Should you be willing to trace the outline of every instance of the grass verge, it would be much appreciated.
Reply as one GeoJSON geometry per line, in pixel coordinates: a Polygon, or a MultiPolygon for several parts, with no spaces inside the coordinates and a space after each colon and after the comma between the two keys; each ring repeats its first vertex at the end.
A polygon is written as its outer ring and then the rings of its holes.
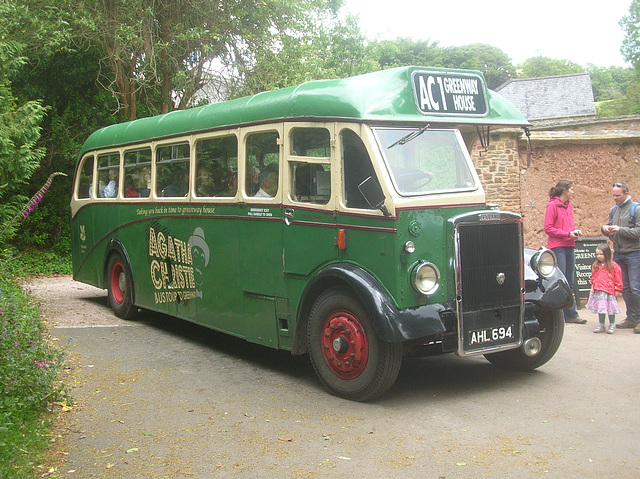
{"type": "Polygon", "coordinates": [[[30,479],[43,474],[39,466],[52,442],[51,427],[54,418],[53,403],[67,401],[66,389],[60,378],[64,362],[64,348],[49,335],[37,307],[20,285],[20,279],[27,275],[52,273],[51,265],[65,263],[64,259],[56,261],[43,261],[41,255],[27,255],[32,259],[22,262],[28,256],[22,255],[18,258],[7,254],[6,250],[0,256],[0,478],[30,479]]]}

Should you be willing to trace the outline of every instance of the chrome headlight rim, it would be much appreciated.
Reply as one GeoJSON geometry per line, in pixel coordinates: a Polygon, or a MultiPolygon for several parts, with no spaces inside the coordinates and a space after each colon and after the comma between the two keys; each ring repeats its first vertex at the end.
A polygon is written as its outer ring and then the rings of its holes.
{"type": "Polygon", "coordinates": [[[411,275],[411,284],[415,291],[423,295],[432,295],[438,290],[440,283],[440,273],[438,268],[434,264],[427,261],[420,261],[412,268],[411,275]]]}
{"type": "Polygon", "coordinates": [[[555,254],[551,249],[542,248],[531,258],[531,267],[541,276],[547,278],[554,275],[558,268],[557,259],[555,254]]]}

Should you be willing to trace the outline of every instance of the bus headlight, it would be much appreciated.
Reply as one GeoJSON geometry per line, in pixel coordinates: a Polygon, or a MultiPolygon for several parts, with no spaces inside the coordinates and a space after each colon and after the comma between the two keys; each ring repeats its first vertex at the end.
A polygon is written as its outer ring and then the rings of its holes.
{"type": "Polygon", "coordinates": [[[411,275],[411,280],[413,285],[417,292],[425,295],[432,294],[437,290],[439,286],[440,274],[438,269],[434,264],[427,262],[419,262],[413,269],[411,275]]]}
{"type": "Polygon", "coordinates": [[[546,249],[542,249],[531,257],[531,267],[539,274],[544,277],[548,277],[554,274],[556,270],[557,266],[557,262],[555,254],[550,250],[546,249]]]}

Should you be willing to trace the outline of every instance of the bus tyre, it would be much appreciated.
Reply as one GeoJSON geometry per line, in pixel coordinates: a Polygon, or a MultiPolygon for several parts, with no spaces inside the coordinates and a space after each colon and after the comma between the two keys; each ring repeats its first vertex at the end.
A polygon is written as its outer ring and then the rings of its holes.
{"type": "Polygon", "coordinates": [[[356,401],[367,401],[384,394],[394,383],[398,375],[402,359],[402,344],[384,342],[377,337],[371,320],[365,308],[347,291],[341,288],[332,288],[320,295],[311,310],[307,337],[311,361],[318,377],[328,391],[337,396],[356,401]]]}
{"type": "Polygon", "coordinates": [[[107,275],[108,300],[111,308],[116,316],[123,319],[134,319],[137,313],[137,308],[133,305],[132,296],[132,281],[124,262],[119,253],[115,253],[110,256],[108,264],[107,275]]]}
{"type": "Polygon", "coordinates": [[[541,311],[538,316],[540,324],[540,330],[541,350],[537,355],[530,357],[525,354],[521,348],[496,353],[486,354],[485,358],[490,361],[493,365],[507,369],[518,371],[531,371],[541,366],[551,359],[557,351],[561,343],[564,331],[563,310],[541,311]]]}

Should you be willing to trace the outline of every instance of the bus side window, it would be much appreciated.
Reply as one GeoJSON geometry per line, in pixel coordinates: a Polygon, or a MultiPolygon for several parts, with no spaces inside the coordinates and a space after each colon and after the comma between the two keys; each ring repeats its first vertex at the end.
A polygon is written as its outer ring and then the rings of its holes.
{"type": "Polygon", "coordinates": [[[196,145],[196,181],[195,194],[199,197],[234,197],[237,191],[237,180],[238,170],[237,166],[238,147],[236,135],[200,140],[196,145]]]}
{"type": "Polygon", "coordinates": [[[331,153],[330,134],[326,128],[294,128],[291,132],[291,156],[298,160],[306,158],[322,159],[323,163],[299,161],[291,161],[293,187],[292,185],[293,199],[297,201],[318,204],[327,204],[330,198],[331,190],[330,157],[331,153]]]}
{"type": "Polygon", "coordinates": [[[124,195],[127,198],[142,197],[148,197],[150,194],[151,182],[151,149],[148,148],[131,151],[127,151],[124,155],[124,195]]]}
{"type": "Polygon", "coordinates": [[[156,195],[163,197],[186,197],[188,192],[189,178],[189,168],[190,148],[188,143],[179,143],[181,144],[164,145],[157,148],[156,153],[156,195]]]}
{"type": "Polygon", "coordinates": [[[120,157],[120,153],[110,153],[98,156],[98,197],[105,198],[114,198],[118,196],[119,186],[119,179],[120,157]]]}
{"type": "Polygon", "coordinates": [[[79,175],[76,196],[79,199],[84,199],[92,197],[93,183],[93,176],[94,156],[88,156],[83,159],[83,163],[79,169],[79,175]]]}
{"type": "Polygon", "coordinates": [[[246,179],[245,190],[247,195],[253,197],[261,197],[268,198],[273,197],[277,194],[279,173],[279,147],[278,142],[279,136],[278,132],[267,132],[249,135],[246,142],[246,179]]]}
{"type": "Polygon", "coordinates": [[[345,129],[341,134],[343,173],[343,186],[344,198],[346,206],[351,208],[372,209],[363,196],[358,187],[361,183],[369,177],[377,179],[371,160],[364,144],[358,135],[351,130],[345,129]]]}

